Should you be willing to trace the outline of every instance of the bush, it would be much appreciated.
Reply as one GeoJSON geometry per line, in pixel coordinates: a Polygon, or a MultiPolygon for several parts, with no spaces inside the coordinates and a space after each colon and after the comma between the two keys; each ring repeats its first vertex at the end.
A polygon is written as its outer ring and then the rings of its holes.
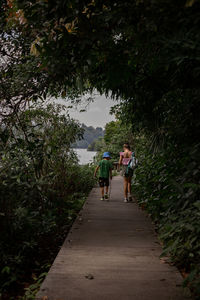
{"type": "Polygon", "coordinates": [[[197,163],[199,158],[199,145],[194,145],[188,152],[188,149],[177,150],[172,144],[168,145],[163,149],[153,154],[150,150],[150,145],[147,139],[143,139],[143,143],[138,143],[138,149],[140,165],[137,170],[134,185],[134,189],[140,205],[148,210],[149,213],[155,222],[162,241],[164,246],[163,255],[170,254],[171,261],[176,264],[183,273],[187,275],[184,283],[189,285],[197,296],[200,292],[200,244],[199,240],[200,232],[200,206],[199,195],[200,189],[199,180],[200,170],[197,163]]]}
{"type": "Polygon", "coordinates": [[[18,294],[23,295],[24,289],[33,281],[47,271],[55,256],[75,217],[82,206],[86,196],[93,185],[93,168],[88,166],[79,166],[77,157],[69,147],[82,133],[80,126],[67,116],[61,113],[63,108],[50,105],[46,108],[35,107],[19,114],[17,121],[14,117],[9,123],[5,123],[0,132],[4,140],[0,150],[2,160],[1,164],[0,185],[0,228],[1,232],[0,247],[1,260],[0,265],[1,299],[15,299],[18,294]]]}

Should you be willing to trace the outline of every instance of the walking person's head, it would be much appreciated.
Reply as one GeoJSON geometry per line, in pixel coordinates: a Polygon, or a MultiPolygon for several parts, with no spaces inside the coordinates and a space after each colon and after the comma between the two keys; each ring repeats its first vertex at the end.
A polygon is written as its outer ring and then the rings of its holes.
{"type": "Polygon", "coordinates": [[[129,152],[131,148],[130,147],[129,143],[124,143],[123,148],[125,150],[129,150],[129,152]]]}
{"type": "Polygon", "coordinates": [[[103,159],[108,160],[112,159],[111,158],[110,153],[108,152],[104,152],[103,155],[103,159]]]}

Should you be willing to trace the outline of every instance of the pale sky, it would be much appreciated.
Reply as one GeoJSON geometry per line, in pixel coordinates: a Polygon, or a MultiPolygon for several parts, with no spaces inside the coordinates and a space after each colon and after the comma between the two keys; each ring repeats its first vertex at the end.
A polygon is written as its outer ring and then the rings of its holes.
{"type": "MultiPolygon", "coordinates": [[[[87,125],[87,126],[100,127],[105,127],[106,123],[115,120],[114,116],[109,114],[110,110],[111,107],[117,104],[117,101],[115,101],[109,98],[106,98],[104,95],[102,96],[96,93],[94,102],[90,103],[86,109],[86,112],[80,112],[80,110],[84,109],[86,105],[82,104],[80,106],[69,109],[69,113],[71,117],[77,120],[81,123],[83,123],[87,125]]],[[[58,102],[64,104],[70,105],[70,103],[66,100],[62,99],[56,100],[56,99],[53,101],[58,102]]]]}

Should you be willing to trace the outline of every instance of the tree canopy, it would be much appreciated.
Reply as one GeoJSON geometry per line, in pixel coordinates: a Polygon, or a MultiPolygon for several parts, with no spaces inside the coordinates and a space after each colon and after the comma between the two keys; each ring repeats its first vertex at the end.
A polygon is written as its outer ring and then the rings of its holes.
{"type": "Polygon", "coordinates": [[[15,30],[20,31],[20,35],[28,37],[29,49],[35,60],[37,60],[36,72],[40,77],[42,72],[47,81],[45,87],[37,87],[41,93],[46,94],[46,90],[66,96],[83,93],[94,88],[103,93],[111,93],[113,97],[120,97],[124,103],[116,111],[130,121],[136,128],[140,127],[157,132],[161,136],[168,134],[183,136],[190,138],[197,138],[199,126],[198,113],[200,67],[199,58],[200,40],[199,32],[200,22],[200,5],[198,1],[181,0],[177,1],[167,0],[104,1],[106,0],[86,1],[22,1],[13,0],[8,2],[10,7],[8,20],[10,24],[15,24],[15,30]],[[194,136],[190,137],[191,127],[189,117],[192,113],[193,120],[197,129],[192,130],[194,136]],[[186,126],[176,119],[183,120],[183,118],[188,130],[184,130],[186,126]],[[173,130],[177,125],[177,132],[173,130]]]}

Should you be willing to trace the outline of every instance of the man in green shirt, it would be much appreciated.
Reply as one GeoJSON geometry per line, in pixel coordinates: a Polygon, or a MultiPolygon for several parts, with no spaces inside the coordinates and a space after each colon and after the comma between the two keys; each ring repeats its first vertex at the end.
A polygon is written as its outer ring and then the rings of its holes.
{"type": "Polygon", "coordinates": [[[104,152],[103,157],[103,158],[99,163],[95,171],[94,176],[96,177],[97,172],[100,168],[99,180],[99,184],[101,189],[101,201],[106,200],[108,200],[108,198],[109,178],[112,180],[112,164],[110,161],[111,157],[109,152],[104,152]],[[105,196],[104,193],[104,186],[105,188],[105,196]]]}

